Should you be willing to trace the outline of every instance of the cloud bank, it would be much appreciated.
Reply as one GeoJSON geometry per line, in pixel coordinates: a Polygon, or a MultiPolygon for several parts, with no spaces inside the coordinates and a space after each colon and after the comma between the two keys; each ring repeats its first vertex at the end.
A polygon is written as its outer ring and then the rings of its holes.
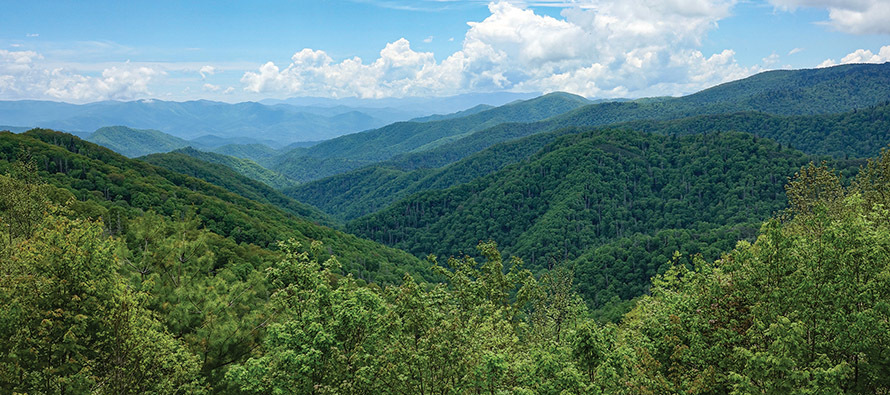
{"type": "Polygon", "coordinates": [[[155,78],[166,73],[144,66],[134,66],[127,63],[104,69],[99,75],[93,76],[80,74],[61,68],[48,68],[41,63],[43,57],[34,51],[14,51],[0,50],[0,97],[7,99],[55,99],[76,102],[107,100],[125,100],[149,94],[148,84],[155,78]]]}
{"type": "Polygon", "coordinates": [[[863,63],[879,63],[890,62],[890,45],[880,48],[877,54],[874,53],[866,49],[859,49],[844,56],[839,63],[832,59],[828,59],[824,61],[816,67],[828,67],[840,64],[863,63]]]}
{"type": "MultiPolygon", "coordinates": [[[[385,44],[376,57],[367,60],[356,57],[336,60],[322,49],[306,48],[296,52],[283,64],[269,62],[259,65],[189,62],[56,63],[35,51],[19,50],[21,44],[10,44],[12,50],[0,50],[0,99],[46,99],[79,102],[102,100],[127,100],[159,94],[192,99],[198,91],[205,97],[247,99],[290,96],[356,97],[367,98],[452,95],[469,92],[511,91],[528,92],[566,91],[590,97],[634,97],[688,94],[726,81],[738,79],[781,64],[779,52],[759,54],[760,64],[739,65],[732,47],[703,54],[703,42],[733,10],[739,0],[501,0],[488,4],[488,15],[480,21],[468,22],[464,37],[448,38],[461,44],[452,54],[417,51],[405,37],[385,44]],[[530,6],[562,10],[556,17],[536,13],[530,6]]],[[[825,27],[847,34],[890,34],[890,0],[767,0],[777,10],[788,13],[806,7],[829,10],[825,27]]],[[[837,60],[828,59],[818,66],[860,62],[882,62],[890,60],[890,46],[875,51],[860,49],[837,60]]],[[[447,2],[430,0],[426,5],[437,8],[447,2]]],[[[446,41],[429,35],[423,42],[446,41]]],[[[804,48],[793,48],[785,56],[800,53],[804,48]]]]}
{"type": "Polygon", "coordinates": [[[654,94],[682,94],[718,83],[746,76],[760,69],[740,67],[735,61],[733,50],[727,50],[707,56],[698,50],[707,32],[715,28],[719,20],[728,16],[736,0],[592,0],[584,2],[573,2],[574,7],[562,10],[561,18],[539,15],[532,10],[503,1],[489,4],[490,15],[481,22],[470,22],[460,50],[439,61],[430,52],[416,52],[405,38],[387,44],[376,59],[367,63],[358,57],[336,62],[324,50],[304,49],[292,55],[290,64],[281,67],[268,61],[257,70],[245,73],[241,80],[247,92],[302,95],[378,97],[444,95],[472,91],[512,90],[546,92],[560,90],[596,97],[639,96],[654,94]]]}
{"type": "Polygon", "coordinates": [[[822,8],[827,8],[829,12],[829,20],[824,23],[839,31],[854,34],[890,34],[890,3],[886,0],[769,0],[769,2],[779,9],[791,11],[801,7],[822,8]]]}

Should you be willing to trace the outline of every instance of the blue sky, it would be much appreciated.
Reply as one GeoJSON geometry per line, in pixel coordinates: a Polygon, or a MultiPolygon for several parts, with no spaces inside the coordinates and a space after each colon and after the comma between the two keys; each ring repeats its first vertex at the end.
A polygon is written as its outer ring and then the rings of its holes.
{"type": "Polygon", "coordinates": [[[0,100],[35,99],[77,102],[155,98],[170,100],[212,99],[230,102],[299,96],[362,97],[444,96],[470,92],[506,91],[543,92],[562,90],[593,97],[634,97],[684,94],[768,69],[821,67],[841,63],[890,61],[890,0],[544,0],[532,1],[390,0],[242,1],[6,1],[0,14],[0,100]]]}

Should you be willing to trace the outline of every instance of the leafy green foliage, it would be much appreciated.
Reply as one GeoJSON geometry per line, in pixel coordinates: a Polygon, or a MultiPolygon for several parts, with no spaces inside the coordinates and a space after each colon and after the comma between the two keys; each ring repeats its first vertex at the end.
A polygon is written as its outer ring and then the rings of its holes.
{"type": "Polygon", "coordinates": [[[649,295],[641,296],[619,324],[602,324],[590,319],[584,302],[574,293],[576,273],[562,264],[536,278],[517,257],[505,259],[493,241],[477,244],[480,260],[467,256],[448,259],[441,267],[434,256],[428,257],[444,283],[425,285],[406,275],[400,286],[367,286],[352,276],[340,277],[341,264],[320,242],[287,241],[273,259],[254,246],[240,245],[196,226],[197,220],[176,221],[151,213],[130,220],[125,238],[110,238],[102,223],[74,218],[79,214],[41,199],[39,190],[55,197],[66,194],[50,185],[32,185],[23,166],[13,170],[14,177],[0,175],[0,184],[28,193],[0,190],[0,224],[25,223],[35,210],[45,213],[36,227],[0,227],[0,331],[7,341],[0,344],[0,387],[4,392],[199,393],[209,391],[229,393],[603,393],[614,394],[885,393],[890,391],[887,346],[890,342],[890,227],[886,189],[890,182],[890,151],[868,163],[849,187],[824,166],[806,165],[786,187],[790,208],[762,226],[755,242],[740,241],[733,250],[712,262],[674,252],[665,271],[653,278],[649,295]],[[221,261],[217,253],[231,252],[221,261]]]}
{"type": "MultiPolygon", "coordinates": [[[[39,203],[43,218],[27,232],[0,230],[0,238],[5,239],[0,254],[0,335],[4,340],[0,345],[0,388],[7,393],[146,393],[202,392],[204,388],[199,371],[200,363],[197,357],[189,352],[185,343],[170,334],[142,304],[142,295],[128,288],[117,274],[114,254],[117,244],[105,236],[102,223],[68,218],[65,210],[46,201],[34,193],[34,184],[0,174],[0,184],[29,191],[28,200],[39,203]]],[[[28,222],[29,210],[7,209],[22,202],[10,201],[22,197],[20,193],[4,189],[0,199],[0,224],[28,222]]]]}
{"type": "Polygon", "coordinates": [[[478,248],[486,260],[479,264],[473,258],[451,259],[447,264],[452,270],[439,269],[449,283],[426,289],[408,276],[401,286],[382,290],[357,287],[351,278],[332,280],[331,273],[336,271],[337,261],[319,256],[319,245],[303,246],[290,243],[285,246],[287,258],[270,271],[270,281],[277,289],[272,299],[281,307],[282,320],[270,326],[269,333],[259,355],[230,370],[227,377],[243,391],[250,393],[462,393],[483,392],[558,393],[563,390],[585,392],[590,386],[572,365],[567,347],[559,345],[566,333],[571,333],[584,306],[566,290],[572,286],[563,280],[536,281],[517,259],[512,259],[507,269],[494,243],[481,243],[478,248]]]}
{"type": "Polygon", "coordinates": [[[755,243],[741,242],[732,252],[712,263],[697,259],[692,267],[676,265],[653,281],[652,295],[643,297],[625,319],[626,339],[637,345],[636,358],[648,365],[634,377],[646,378],[660,392],[733,393],[884,393],[890,389],[886,351],[888,338],[887,324],[890,313],[886,308],[890,292],[886,279],[890,272],[890,256],[886,253],[890,239],[883,191],[889,181],[890,155],[885,152],[880,159],[871,161],[850,187],[844,188],[837,173],[813,164],[803,169],[788,186],[790,210],[764,225],[755,243]]]}

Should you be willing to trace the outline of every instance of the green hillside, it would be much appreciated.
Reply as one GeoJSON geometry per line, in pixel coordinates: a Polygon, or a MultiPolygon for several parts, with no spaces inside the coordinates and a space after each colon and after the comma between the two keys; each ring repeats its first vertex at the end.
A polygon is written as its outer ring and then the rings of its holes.
{"type": "Polygon", "coordinates": [[[724,84],[690,95],[678,98],[643,99],[629,102],[611,102],[589,105],[547,120],[530,124],[500,125],[426,152],[406,155],[392,159],[393,165],[405,168],[440,167],[497,143],[564,127],[583,126],[604,126],[639,120],[669,120],[701,115],[716,115],[750,111],[763,112],[775,115],[805,115],[841,113],[885,104],[890,96],[890,63],[845,65],[819,69],[764,72],[745,79],[724,84]]]}
{"type": "Polygon", "coordinates": [[[201,155],[193,155],[189,151],[205,154],[189,148],[162,154],[153,154],[138,158],[139,160],[179,173],[203,180],[246,198],[258,202],[273,205],[294,215],[330,227],[335,227],[335,221],[315,208],[301,203],[282,194],[275,189],[266,184],[241,174],[237,172],[229,166],[203,160],[201,155]]]}
{"type": "Polygon", "coordinates": [[[500,124],[426,151],[400,154],[387,161],[388,165],[405,170],[442,167],[498,143],[566,127],[583,126],[603,126],[642,120],[669,120],[704,115],[717,115],[741,112],[762,112],[775,115],[805,115],[841,113],[885,104],[890,96],[890,63],[844,65],[818,69],[764,72],[741,80],[723,84],[685,97],[645,99],[592,104],[540,122],[500,124]]]}
{"type": "Polygon", "coordinates": [[[852,157],[873,157],[890,143],[890,101],[882,104],[837,114],[828,114],[809,116],[779,116],[756,112],[737,113],[724,115],[710,115],[685,118],[673,121],[637,121],[620,124],[616,126],[668,135],[683,135],[693,133],[704,133],[718,131],[740,131],[763,137],[769,138],[786,145],[790,145],[808,154],[829,155],[837,158],[852,157]]]}
{"type": "Polygon", "coordinates": [[[602,304],[598,291],[610,289],[587,284],[597,284],[594,278],[582,277],[598,264],[595,276],[607,276],[612,279],[611,292],[625,298],[636,296],[676,249],[684,253],[703,253],[714,259],[738,240],[753,236],[762,221],[786,206],[783,186],[790,175],[814,158],[771,141],[741,133],[716,133],[678,137],[609,129],[570,134],[560,137],[526,161],[512,165],[500,171],[448,189],[426,191],[411,196],[379,212],[352,221],[347,227],[351,232],[420,255],[450,256],[470,252],[480,240],[496,240],[506,253],[521,257],[534,269],[546,268],[561,262],[573,261],[588,299],[602,304]],[[590,253],[611,243],[632,265],[601,262],[607,255],[590,253]],[[635,255],[630,260],[621,253],[635,255]],[[640,247],[639,240],[649,241],[640,247]]]}
{"type": "Polygon", "coordinates": [[[174,136],[156,130],[148,129],[135,129],[124,126],[113,126],[111,127],[104,127],[97,130],[88,137],[88,141],[101,145],[121,154],[128,157],[134,157],[141,156],[153,153],[166,152],[189,146],[189,142],[174,136]]]}
{"type": "Polygon", "coordinates": [[[495,108],[495,106],[488,105],[484,104],[481,104],[465,110],[464,110],[448,114],[436,114],[422,117],[414,118],[409,121],[413,122],[426,122],[443,120],[463,117],[477,113],[495,108]]]}
{"type": "MultiPolygon", "coordinates": [[[[284,191],[288,196],[315,206],[344,220],[349,220],[372,213],[414,193],[432,189],[442,189],[473,180],[530,157],[553,140],[564,135],[578,132],[577,128],[564,128],[553,132],[541,133],[496,144],[449,165],[436,169],[403,170],[397,161],[390,161],[289,188],[284,191]]],[[[829,155],[839,159],[874,156],[890,143],[890,105],[885,104],[838,114],[783,116],[754,112],[699,116],[667,121],[635,121],[603,127],[635,130],[666,135],[680,135],[736,131],[769,138],[808,154],[829,155]]]]}
{"type": "Polygon", "coordinates": [[[207,162],[219,164],[230,168],[239,174],[277,189],[283,188],[294,185],[295,182],[278,173],[263,167],[252,160],[211,152],[197,150],[191,147],[185,147],[171,152],[181,153],[198,159],[207,162]]]}
{"type": "MultiPolygon", "coordinates": [[[[120,216],[99,223],[82,217],[95,200],[73,201],[71,191],[53,186],[67,175],[87,168],[81,158],[43,155],[56,149],[1,134],[0,152],[15,152],[15,146],[32,149],[34,162],[0,161],[0,271],[0,391],[7,393],[382,393],[514,393],[701,394],[762,393],[877,394],[890,390],[886,346],[890,341],[890,254],[890,223],[887,218],[890,151],[868,163],[848,187],[834,171],[812,165],[799,170],[785,188],[790,208],[752,232],[752,242],[741,242],[716,260],[673,254],[620,321],[605,324],[593,318],[574,288],[577,265],[554,264],[552,269],[535,277],[517,257],[507,259],[493,242],[477,243],[478,260],[471,257],[434,261],[444,283],[428,286],[407,275],[400,285],[383,288],[340,273],[340,263],[327,255],[322,244],[283,243],[279,254],[234,242],[199,227],[196,219],[163,217],[149,211],[133,217],[122,233],[120,216]]],[[[793,160],[801,154],[761,142],[750,144],[751,135],[731,134],[727,136],[698,136],[660,139],[705,150],[705,155],[687,155],[699,161],[721,156],[724,140],[741,139],[742,156],[722,158],[723,165],[762,155],[793,160]]],[[[616,146],[617,140],[592,141],[597,149],[620,156],[656,158],[664,152],[638,133],[637,145],[616,146]]],[[[31,131],[31,137],[41,137],[88,155],[111,154],[63,135],[31,131]]],[[[663,233],[648,239],[637,234],[625,246],[614,244],[608,252],[627,251],[628,262],[635,262],[644,243],[666,244],[663,233]]],[[[554,153],[594,137],[594,132],[566,137],[548,148],[554,153]]],[[[594,270],[606,281],[618,282],[608,268],[594,270]]],[[[638,186],[632,174],[624,185],[638,186]]],[[[716,163],[705,170],[727,170],[716,163]]],[[[605,166],[615,155],[604,155],[605,166]]],[[[103,159],[122,160],[117,154],[103,159]]]]}
{"type": "Polygon", "coordinates": [[[265,160],[281,153],[268,146],[261,144],[228,144],[211,149],[212,152],[235,157],[253,160],[255,162],[260,163],[265,160]]]}
{"type": "Polygon", "coordinates": [[[325,141],[311,147],[293,150],[266,162],[270,168],[298,181],[303,182],[321,178],[351,170],[376,162],[388,159],[398,154],[419,150],[431,149],[483,129],[506,122],[531,122],[551,117],[579,107],[587,103],[586,99],[580,97],[563,93],[553,93],[533,99],[509,104],[462,117],[428,122],[399,122],[381,128],[348,135],[325,141]]]}
{"type": "Polygon", "coordinates": [[[420,169],[408,172],[380,165],[373,165],[284,189],[281,192],[290,197],[314,206],[342,221],[348,221],[374,212],[420,189],[416,185],[428,177],[437,174],[439,170],[420,169]]]}
{"type": "MultiPolygon", "coordinates": [[[[545,119],[543,102],[568,103],[576,98],[559,94],[491,109],[477,108],[353,135],[339,143],[301,144],[281,157],[260,146],[229,146],[226,152],[257,156],[258,162],[186,148],[132,159],[73,135],[44,129],[0,133],[0,391],[4,394],[648,394],[890,394],[890,149],[890,63],[764,73],[680,98],[658,98],[591,104],[545,119]],[[290,181],[256,163],[281,165],[300,181],[346,172],[276,191],[290,181]]],[[[231,111],[216,121],[254,129],[268,123],[231,111]]],[[[111,114],[152,104],[148,101],[131,105],[106,104],[111,114]]],[[[191,108],[229,107],[197,102],[191,108]]],[[[160,103],[158,108],[187,108],[160,103]]]]}
{"type": "Polygon", "coordinates": [[[316,224],[271,205],[254,201],[202,180],[140,161],[124,157],[109,150],[67,134],[36,128],[23,134],[0,133],[0,159],[4,168],[26,156],[37,165],[41,178],[51,185],[68,190],[92,218],[100,217],[114,207],[121,207],[128,217],[138,216],[140,212],[153,211],[168,217],[177,217],[192,212],[207,230],[240,243],[249,243],[264,247],[274,247],[278,241],[290,239],[322,241],[343,263],[345,270],[379,281],[395,281],[401,278],[402,270],[420,272],[421,261],[405,253],[316,224]]]}

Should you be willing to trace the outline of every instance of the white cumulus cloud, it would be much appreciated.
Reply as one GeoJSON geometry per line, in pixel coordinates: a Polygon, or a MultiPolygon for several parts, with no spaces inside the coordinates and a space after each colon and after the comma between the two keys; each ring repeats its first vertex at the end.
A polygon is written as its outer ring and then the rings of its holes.
{"type": "Polygon", "coordinates": [[[207,76],[215,74],[217,70],[214,66],[208,65],[203,65],[199,70],[199,75],[200,73],[202,79],[205,79],[207,76]]]}
{"type": "MultiPolygon", "coordinates": [[[[563,90],[589,96],[637,96],[649,94],[682,94],[759,71],[738,66],[730,49],[710,56],[698,50],[705,35],[714,28],[719,20],[728,16],[736,0],[582,0],[571,2],[572,7],[563,9],[559,18],[540,15],[530,9],[505,1],[489,3],[490,15],[482,21],[469,23],[461,48],[438,62],[432,53],[414,51],[405,38],[387,44],[374,61],[366,62],[359,58],[336,61],[322,50],[304,49],[294,54],[289,65],[280,66],[269,62],[243,75],[241,81],[248,92],[277,92],[300,95],[349,96],[371,97],[441,95],[484,90],[548,91],[563,90]]],[[[562,3],[549,1],[548,5],[567,6],[562,3]]]]}
{"type": "MultiPolygon", "coordinates": [[[[879,63],[890,62],[890,45],[879,48],[878,53],[873,53],[872,51],[865,49],[859,49],[846,55],[841,59],[840,64],[863,63],[879,63]]],[[[834,66],[838,64],[834,59],[827,59],[817,66],[818,68],[834,66]]]]}
{"type": "Polygon", "coordinates": [[[98,75],[85,75],[63,68],[50,68],[42,64],[43,56],[33,51],[12,51],[0,50],[0,96],[9,99],[54,99],[70,101],[121,100],[129,99],[149,93],[148,85],[155,78],[166,73],[145,66],[136,66],[126,63],[106,68],[98,75]]]}
{"type": "Polygon", "coordinates": [[[771,4],[780,9],[792,11],[800,7],[821,8],[827,9],[829,13],[829,19],[826,23],[838,31],[856,34],[890,34],[890,1],[884,0],[768,0],[771,4]]]}

